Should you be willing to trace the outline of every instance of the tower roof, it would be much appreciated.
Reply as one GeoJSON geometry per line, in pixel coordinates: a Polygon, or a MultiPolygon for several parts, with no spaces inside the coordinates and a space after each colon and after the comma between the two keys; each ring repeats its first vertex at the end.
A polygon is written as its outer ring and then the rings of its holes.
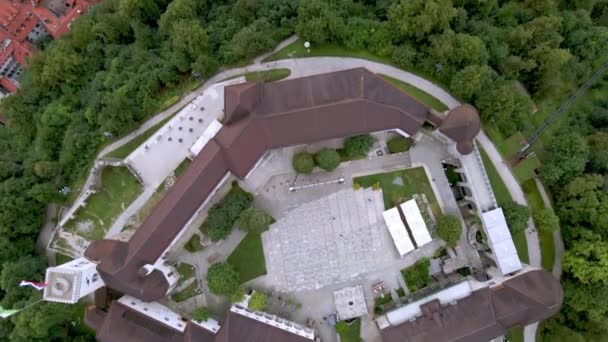
{"type": "Polygon", "coordinates": [[[458,152],[464,155],[471,153],[473,149],[473,140],[478,133],[480,132],[481,126],[479,115],[476,109],[471,104],[463,104],[449,111],[448,115],[439,128],[440,132],[444,134],[457,143],[457,148],[458,152]]]}

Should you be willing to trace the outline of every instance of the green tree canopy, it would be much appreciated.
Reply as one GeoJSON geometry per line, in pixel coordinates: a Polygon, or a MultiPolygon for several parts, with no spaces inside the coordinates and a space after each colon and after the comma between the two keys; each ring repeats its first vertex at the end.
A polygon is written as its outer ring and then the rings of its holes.
{"type": "Polygon", "coordinates": [[[551,208],[544,208],[534,213],[534,220],[538,229],[542,231],[552,232],[559,229],[559,219],[551,208]]]}
{"type": "Polygon", "coordinates": [[[336,6],[332,6],[333,3],[320,0],[311,0],[301,2],[298,11],[298,23],[296,27],[296,31],[303,39],[317,43],[323,43],[332,40],[336,40],[342,38],[345,25],[343,17],[341,15],[340,2],[335,2],[336,6]]]}
{"type": "Polygon", "coordinates": [[[251,310],[258,311],[262,311],[266,308],[267,298],[265,294],[264,293],[255,291],[251,296],[248,303],[248,308],[251,310]]]}
{"type": "Polygon", "coordinates": [[[462,232],[462,226],[459,221],[458,217],[451,215],[443,215],[437,219],[437,232],[439,237],[445,241],[448,245],[452,247],[456,247],[461,236],[462,232]]]}
{"type": "Polygon", "coordinates": [[[230,264],[223,262],[225,263],[217,263],[210,266],[207,275],[207,280],[210,291],[214,294],[219,295],[225,295],[230,296],[239,290],[239,276],[235,269],[230,264]]]}
{"type": "Polygon", "coordinates": [[[242,302],[245,296],[244,290],[240,287],[238,287],[234,292],[230,294],[230,302],[233,303],[237,303],[242,302]]]}
{"type": "Polygon", "coordinates": [[[586,284],[600,284],[603,286],[608,286],[608,272],[604,272],[608,267],[608,244],[595,236],[593,238],[582,240],[571,246],[564,256],[562,263],[564,271],[570,274],[581,283],[586,284]]]}
{"type": "Polygon", "coordinates": [[[36,290],[29,287],[20,287],[19,284],[21,280],[41,281],[44,277],[44,273],[46,268],[45,258],[29,256],[21,258],[17,261],[4,264],[0,273],[0,288],[4,291],[4,295],[0,303],[3,308],[11,308],[18,303],[22,303],[32,296],[37,296],[36,290]]]}
{"type": "Polygon", "coordinates": [[[252,195],[242,189],[235,183],[228,194],[219,202],[210,208],[208,212],[208,215],[201,228],[202,232],[207,234],[212,241],[218,241],[227,237],[230,233],[234,225],[243,211],[251,206],[253,199],[252,195]]]}
{"type": "Polygon", "coordinates": [[[555,135],[547,146],[545,160],[540,170],[540,174],[549,186],[556,186],[565,184],[574,178],[582,174],[586,164],[589,159],[589,148],[585,139],[577,132],[569,130],[555,135]]]}
{"type": "Polygon", "coordinates": [[[517,234],[523,232],[527,228],[531,213],[529,208],[527,206],[521,205],[511,201],[503,205],[502,207],[507,223],[512,234],[517,234]]]}
{"type": "Polygon", "coordinates": [[[335,149],[323,148],[315,154],[314,158],[317,165],[321,168],[327,171],[332,171],[338,167],[341,161],[341,157],[335,149]]]}
{"type": "Polygon", "coordinates": [[[483,91],[489,89],[492,83],[495,82],[498,76],[488,65],[470,65],[458,72],[454,77],[450,85],[450,89],[459,97],[467,101],[471,101],[483,91]]]}
{"type": "Polygon", "coordinates": [[[266,230],[267,230],[269,226],[272,221],[272,217],[264,211],[258,208],[250,207],[242,212],[237,223],[239,226],[241,228],[248,232],[253,233],[260,234],[266,230]]]}
{"type": "Polygon", "coordinates": [[[608,133],[602,132],[598,132],[593,134],[588,137],[588,143],[590,150],[590,159],[588,165],[592,172],[596,172],[607,173],[608,169],[608,133]]]}
{"type": "Polygon", "coordinates": [[[192,319],[199,322],[203,322],[208,320],[211,316],[211,314],[208,308],[206,307],[199,307],[192,312],[192,319]]]}
{"type": "Polygon", "coordinates": [[[314,160],[312,155],[306,152],[301,152],[294,155],[292,162],[293,167],[296,172],[305,174],[309,174],[313,171],[314,167],[314,160]]]}
{"type": "Polygon", "coordinates": [[[450,28],[450,23],[456,16],[458,12],[454,7],[451,0],[401,0],[393,5],[388,12],[388,16],[392,25],[402,37],[414,39],[420,41],[424,39],[429,35],[435,32],[441,32],[450,28]]]}
{"type": "Polygon", "coordinates": [[[76,305],[47,302],[42,302],[22,311],[13,318],[14,328],[10,336],[10,341],[28,341],[41,342],[65,340],[67,335],[74,339],[74,341],[88,341],[93,342],[95,339],[90,330],[83,326],[82,310],[81,303],[76,305]]]}

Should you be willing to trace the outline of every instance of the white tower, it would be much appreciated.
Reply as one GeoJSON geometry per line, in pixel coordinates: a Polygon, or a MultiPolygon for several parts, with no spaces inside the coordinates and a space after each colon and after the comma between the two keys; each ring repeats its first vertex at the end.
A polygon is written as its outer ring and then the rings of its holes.
{"type": "Polygon", "coordinates": [[[62,265],[53,267],[47,269],[45,282],[48,284],[44,289],[43,299],[47,301],[73,304],[77,302],[79,299],[92,293],[103,286],[104,284],[96,269],[96,264],[84,258],[78,258],[62,265]]]}

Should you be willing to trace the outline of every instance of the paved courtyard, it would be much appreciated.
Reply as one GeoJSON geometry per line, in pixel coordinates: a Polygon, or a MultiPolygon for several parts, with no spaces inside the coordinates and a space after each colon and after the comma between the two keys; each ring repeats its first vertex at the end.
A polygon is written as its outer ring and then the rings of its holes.
{"type": "Polygon", "coordinates": [[[382,218],[383,206],[382,192],[369,189],[363,189],[356,191],[350,189],[335,193],[315,201],[301,205],[275,224],[262,236],[263,240],[268,276],[277,289],[284,291],[295,291],[317,289],[333,284],[343,282],[360,275],[376,270],[380,266],[394,261],[399,258],[382,218]]]}
{"type": "Polygon", "coordinates": [[[136,149],[126,158],[126,162],[137,172],[146,187],[155,188],[164,181],[175,168],[185,159],[189,156],[189,150],[192,146],[214,119],[219,119],[223,117],[224,101],[224,87],[228,85],[243,82],[243,78],[238,78],[216,84],[208,88],[199,96],[181,110],[152,136],[136,149]]]}

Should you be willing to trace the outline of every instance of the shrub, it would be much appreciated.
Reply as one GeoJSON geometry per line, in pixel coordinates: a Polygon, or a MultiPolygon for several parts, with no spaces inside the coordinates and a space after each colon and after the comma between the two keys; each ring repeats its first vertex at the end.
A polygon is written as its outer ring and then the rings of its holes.
{"type": "Polygon", "coordinates": [[[416,54],[417,56],[416,50],[410,44],[405,44],[400,46],[395,49],[392,55],[392,59],[396,64],[402,68],[409,68],[413,66],[416,60],[416,54]]]}
{"type": "Polygon", "coordinates": [[[230,293],[230,299],[231,303],[237,303],[241,302],[244,298],[245,294],[242,288],[238,287],[231,295],[230,293]]]}
{"type": "Polygon", "coordinates": [[[512,201],[507,203],[502,207],[507,223],[512,234],[517,234],[524,231],[527,227],[530,216],[530,209],[526,206],[520,205],[512,201]]]}
{"type": "Polygon", "coordinates": [[[401,271],[403,277],[409,290],[412,292],[425,287],[429,284],[430,280],[430,276],[429,271],[430,262],[428,258],[425,258],[420,260],[415,264],[408,268],[401,271]]]}
{"type": "Polygon", "coordinates": [[[200,242],[200,238],[198,234],[194,234],[188,241],[185,245],[184,248],[190,253],[194,253],[203,249],[203,247],[200,242]]]}
{"type": "Polygon", "coordinates": [[[230,233],[234,224],[239,217],[242,211],[250,207],[253,200],[253,196],[239,187],[238,184],[234,183],[232,188],[228,194],[218,203],[209,209],[207,218],[201,227],[201,231],[207,234],[212,241],[218,241],[227,237],[230,233]]]}
{"type": "Polygon", "coordinates": [[[381,187],[379,182],[375,182],[372,186],[372,189],[376,191],[379,190],[380,190],[381,187]]]}
{"type": "Polygon", "coordinates": [[[338,167],[340,163],[341,157],[335,149],[326,148],[322,148],[315,156],[315,161],[318,166],[323,169],[327,171],[332,171],[338,167]]]}
{"type": "Polygon", "coordinates": [[[229,263],[215,263],[208,269],[207,278],[209,288],[212,293],[218,295],[233,295],[239,288],[239,276],[235,269],[229,263]]]}
{"type": "Polygon", "coordinates": [[[196,309],[195,309],[192,314],[192,319],[198,322],[201,322],[206,321],[211,317],[210,312],[208,308],[204,307],[200,307],[196,309]]]}
{"type": "Polygon", "coordinates": [[[448,245],[452,247],[456,247],[461,235],[462,231],[462,227],[457,217],[449,215],[444,215],[439,217],[437,221],[438,234],[440,238],[444,240],[448,245]]]}
{"type": "Polygon", "coordinates": [[[368,134],[350,137],[346,140],[344,144],[344,151],[346,158],[351,159],[364,158],[372,147],[374,142],[374,138],[368,134]]]}
{"type": "Polygon", "coordinates": [[[304,174],[309,174],[313,171],[314,167],[314,160],[311,154],[305,152],[301,152],[294,155],[292,162],[293,167],[296,172],[304,174]]]}
{"type": "Polygon", "coordinates": [[[551,208],[544,208],[534,214],[534,219],[537,226],[539,230],[543,231],[552,232],[559,228],[559,219],[551,208]]]}
{"type": "Polygon", "coordinates": [[[268,229],[268,228],[272,221],[272,217],[263,210],[251,207],[242,212],[239,218],[238,223],[240,228],[248,232],[255,233],[259,234],[268,229]]]}
{"type": "Polygon", "coordinates": [[[403,136],[392,137],[387,143],[387,146],[390,154],[405,152],[409,150],[413,142],[412,139],[403,137],[403,136]]]}
{"type": "Polygon", "coordinates": [[[353,183],[353,190],[357,191],[358,190],[361,188],[361,185],[357,183],[353,183]]]}
{"type": "Polygon", "coordinates": [[[261,311],[265,309],[267,301],[267,298],[265,294],[260,292],[254,292],[251,296],[248,303],[248,308],[251,310],[257,311],[261,311]]]}

